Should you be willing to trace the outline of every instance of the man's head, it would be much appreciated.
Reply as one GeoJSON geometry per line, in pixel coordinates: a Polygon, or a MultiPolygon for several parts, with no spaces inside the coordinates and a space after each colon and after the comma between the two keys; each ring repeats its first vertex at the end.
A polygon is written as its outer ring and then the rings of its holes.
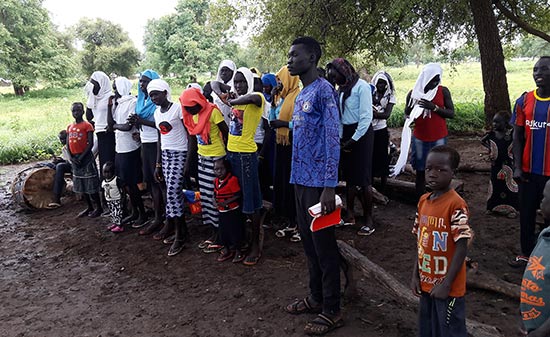
{"type": "Polygon", "coordinates": [[[460,160],[460,156],[456,150],[446,145],[439,145],[431,149],[427,157],[425,170],[426,182],[427,187],[428,187],[435,191],[440,191],[447,190],[449,187],[455,172],[458,167],[460,160]]]}
{"type": "Polygon", "coordinates": [[[542,56],[537,62],[533,68],[533,77],[537,87],[550,87],[550,56],[542,56]]]}
{"type": "Polygon", "coordinates": [[[316,69],[318,62],[322,55],[320,44],[312,37],[299,37],[293,41],[288,54],[288,69],[291,75],[299,75],[307,73],[312,67],[316,69]]]}

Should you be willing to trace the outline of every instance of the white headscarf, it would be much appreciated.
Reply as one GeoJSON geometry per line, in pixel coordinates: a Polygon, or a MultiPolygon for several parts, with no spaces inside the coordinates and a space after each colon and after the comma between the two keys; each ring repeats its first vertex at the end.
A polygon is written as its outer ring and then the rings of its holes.
{"type": "Polygon", "coordinates": [[[126,77],[117,77],[114,82],[115,82],[116,89],[117,91],[122,97],[130,95],[132,84],[126,77]]]}
{"type": "MultiPolygon", "coordinates": [[[[243,74],[245,78],[247,83],[248,89],[246,94],[251,94],[254,90],[254,75],[250,70],[249,68],[245,67],[241,67],[237,69],[235,73],[239,72],[243,74]]],[[[232,89],[232,91],[236,92],[236,91],[233,84],[232,89]]],[[[233,80],[234,78],[236,76],[233,76],[233,80]]]]}
{"type": "Polygon", "coordinates": [[[233,76],[226,84],[232,87],[233,85],[233,78],[236,70],[236,66],[234,62],[230,60],[222,60],[219,65],[217,74],[216,81],[222,82],[223,84],[223,81],[220,76],[221,70],[223,67],[227,67],[233,71],[233,76]]]}
{"type": "Polygon", "coordinates": [[[384,97],[388,97],[394,94],[394,91],[393,82],[389,76],[385,71],[381,70],[377,72],[376,72],[373,77],[371,81],[371,84],[376,87],[377,83],[381,79],[387,83],[386,91],[385,92],[383,96],[384,97]]]}
{"type": "Polygon", "coordinates": [[[161,79],[154,79],[148,84],[147,89],[148,94],[149,94],[153,91],[167,91],[167,98],[170,102],[172,101],[171,96],[171,91],[170,87],[167,82],[161,79]]]}
{"type": "Polygon", "coordinates": [[[203,92],[203,90],[201,85],[197,83],[189,83],[186,88],[187,89],[191,88],[195,88],[199,90],[202,94],[203,92]]]}
{"type": "Polygon", "coordinates": [[[93,94],[93,85],[89,82],[85,85],[85,90],[88,97],[87,103],[87,107],[93,109],[97,107],[97,103],[113,95],[111,88],[110,78],[102,71],[96,71],[92,73],[90,78],[98,82],[100,87],[98,94],[96,95],[93,94]]]}
{"type": "Polygon", "coordinates": [[[410,126],[416,118],[423,114],[425,109],[420,107],[417,103],[420,99],[424,99],[431,101],[435,96],[437,92],[438,86],[441,82],[442,76],[442,69],[440,65],[436,63],[429,63],[424,67],[417,80],[411,94],[409,105],[413,109],[406,120],[402,131],[400,153],[399,157],[391,172],[390,176],[394,177],[401,173],[405,166],[407,159],[410,146],[412,131],[410,126]],[[440,80],[437,86],[425,93],[424,90],[425,86],[438,74],[440,80]]]}

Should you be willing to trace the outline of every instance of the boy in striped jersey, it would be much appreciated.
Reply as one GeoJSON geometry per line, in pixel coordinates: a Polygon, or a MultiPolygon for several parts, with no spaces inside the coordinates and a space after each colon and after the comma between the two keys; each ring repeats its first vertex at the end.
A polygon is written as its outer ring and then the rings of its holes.
{"type": "Polygon", "coordinates": [[[432,148],[427,157],[425,170],[426,178],[426,186],[432,191],[421,196],[418,205],[413,231],[417,236],[417,260],[415,264],[411,283],[411,287],[415,295],[420,297],[419,314],[419,337],[466,337],[465,310],[466,270],[465,259],[467,251],[467,244],[473,235],[468,222],[469,217],[467,204],[450,185],[455,171],[459,164],[460,158],[457,151],[445,144],[432,148]]]}

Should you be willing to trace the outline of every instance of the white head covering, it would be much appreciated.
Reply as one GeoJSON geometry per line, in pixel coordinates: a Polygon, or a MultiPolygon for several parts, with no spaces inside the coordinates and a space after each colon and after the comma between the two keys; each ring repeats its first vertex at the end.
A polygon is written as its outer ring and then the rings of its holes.
{"type": "Polygon", "coordinates": [[[195,88],[199,90],[202,94],[203,92],[203,90],[201,85],[197,83],[189,83],[186,88],[187,89],[191,88],[195,88]]]}
{"type": "Polygon", "coordinates": [[[441,66],[437,63],[428,63],[423,69],[418,78],[412,91],[411,98],[411,104],[416,103],[415,100],[425,99],[431,101],[435,96],[437,92],[437,86],[425,93],[424,90],[425,86],[436,76],[439,75],[440,80],[438,86],[441,82],[442,78],[442,70],[441,66]]]}
{"type": "MultiPolygon", "coordinates": [[[[245,78],[247,83],[248,89],[246,94],[251,94],[254,90],[254,76],[250,69],[246,67],[241,67],[237,69],[235,73],[239,72],[243,74],[245,78]]],[[[235,93],[236,91],[233,84],[232,89],[235,93]]],[[[233,76],[233,80],[234,78],[236,76],[233,76]]]]}
{"type": "Polygon", "coordinates": [[[130,95],[132,84],[126,77],[117,77],[115,80],[115,84],[117,92],[122,96],[126,96],[130,95]]]}
{"type": "Polygon", "coordinates": [[[105,73],[101,71],[96,71],[92,73],[90,78],[98,82],[100,87],[98,94],[96,95],[93,94],[93,84],[86,84],[85,89],[86,93],[88,97],[87,103],[87,107],[92,109],[96,108],[98,102],[109,97],[113,94],[111,89],[111,85],[109,77],[105,73]]]}
{"type": "MultiPolygon", "coordinates": [[[[227,67],[233,71],[233,78],[235,73],[236,69],[236,66],[234,62],[230,60],[222,60],[219,65],[217,74],[216,81],[222,82],[223,84],[223,81],[220,76],[221,70],[223,67],[227,67]]],[[[232,86],[233,84],[233,79],[232,77],[229,82],[226,83],[227,85],[232,86]]]]}
{"type": "Polygon", "coordinates": [[[167,91],[167,99],[172,102],[171,95],[171,91],[170,87],[167,82],[161,79],[154,79],[148,84],[147,89],[148,94],[149,94],[153,91],[167,91]]]}
{"type": "Polygon", "coordinates": [[[381,79],[387,83],[387,87],[383,97],[387,97],[392,95],[394,90],[393,86],[393,82],[389,76],[385,71],[381,70],[377,72],[376,72],[373,77],[371,81],[371,84],[376,87],[378,81],[381,79]]]}

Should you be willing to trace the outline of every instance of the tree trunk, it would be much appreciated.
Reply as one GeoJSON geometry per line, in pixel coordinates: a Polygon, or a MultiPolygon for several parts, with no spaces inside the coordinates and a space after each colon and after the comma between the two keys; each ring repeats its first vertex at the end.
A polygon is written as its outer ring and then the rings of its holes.
{"type": "Polygon", "coordinates": [[[491,0],[469,0],[469,5],[473,15],[475,29],[478,41],[482,73],[483,85],[485,96],[484,102],[485,120],[486,128],[491,125],[494,114],[498,112],[503,111],[510,115],[511,110],[506,75],[506,70],[504,60],[504,55],[497,24],[492,5],[491,0]]]}
{"type": "Polygon", "coordinates": [[[23,86],[15,84],[13,84],[14,92],[16,96],[23,96],[25,94],[25,90],[23,86]]]}

